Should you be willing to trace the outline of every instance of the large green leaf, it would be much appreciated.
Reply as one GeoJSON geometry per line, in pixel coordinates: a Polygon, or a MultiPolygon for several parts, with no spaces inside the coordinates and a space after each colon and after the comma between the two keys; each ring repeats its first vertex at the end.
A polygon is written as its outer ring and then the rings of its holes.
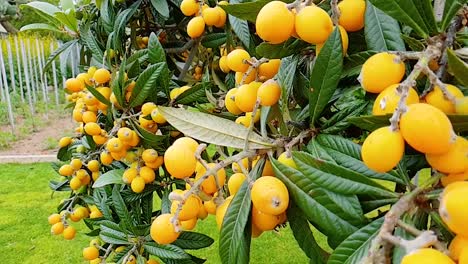
{"type": "Polygon", "coordinates": [[[72,40],[65,43],[64,43],[53,52],[51,53],[47,59],[43,69],[44,73],[45,72],[49,69],[52,64],[52,63],[59,55],[65,51],[71,49],[69,50],[73,49],[78,42],[78,40],[72,40]]]}
{"type": "MultiPolygon", "coordinates": [[[[249,263],[250,243],[250,227],[246,226],[249,224],[249,217],[251,210],[251,197],[249,183],[248,181],[244,181],[238,192],[235,195],[228,207],[221,226],[219,246],[219,254],[223,264],[228,264],[249,263]]],[[[249,177],[254,180],[258,178],[261,174],[262,168],[264,164],[264,160],[260,160],[255,166],[249,174],[249,177]]]]}
{"type": "Polygon", "coordinates": [[[330,246],[335,247],[348,236],[359,229],[335,213],[319,202],[315,199],[317,185],[312,182],[301,173],[280,163],[276,160],[272,160],[272,166],[275,172],[275,175],[287,186],[290,196],[294,202],[303,212],[306,217],[310,221],[329,238],[330,246]]]}
{"type": "Polygon", "coordinates": [[[168,4],[166,0],[151,0],[150,2],[154,9],[155,10],[164,17],[167,18],[169,17],[169,8],[168,4]]]}
{"type": "MultiPolygon", "coordinates": [[[[312,140],[312,142],[316,141],[327,153],[338,164],[361,174],[367,177],[383,180],[393,181],[402,184],[405,182],[401,178],[395,175],[388,173],[378,173],[371,170],[362,162],[361,157],[361,146],[348,139],[335,135],[320,134],[316,138],[312,140]]],[[[309,143],[308,148],[313,151],[309,148],[315,146],[309,143]]]]}
{"type": "Polygon", "coordinates": [[[297,206],[293,205],[287,211],[289,223],[290,227],[297,242],[300,247],[309,258],[311,263],[318,264],[326,263],[327,254],[317,243],[309,226],[309,223],[301,210],[297,206]]]}
{"type": "Polygon", "coordinates": [[[221,7],[229,14],[240,19],[249,21],[250,22],[255,23],[257,15],[263,6],[267,4],[271,0],[256,0],[258,1],[248,2],[238,3],[226,5],[222,5],[219,7],[221,7]]]}
{"type": "MultiPolygon", "coordinates": [[[[250,45],[250,32],[248,24],[248,22],[244,20],[234,17],[236,16],[228,15],[229,22],[234,32],[238,37],[246,48],[249,49],[250,45]]],[[[231,0],[232,4],[240,2],[237,0],[231,0]]]]}
{"type": "Polygon", "coordinates": [[[310,77],[311,90],[309,94],[309,104],[310,122],[312,125],[319,119],[322,112],[325,108],[336,89],[341,76],[343,61],[341,38],[338,28],[336,28],[330,36],[321,50],[317,58],[310,77]]]}
{"type": "Polygon", "coordinates": [[[98,188],[111,184],[121,184],[123,183],[122,178],[124,171],[124,169],[114,169],[103,174],[94,182],[93,187],[94,188],[98,188]]]}
{"type": "Polygon", "coordinates": [[[60,29],[48,24],[42,23],[32,23],[34,24],[29,24],[22,27],[21,27],[20,31],[35,30],[45,30],[61,33],[63,32],[60,29]]]}
{"type": "Polygon", "coordinates": [[[226,33],[213,33],[205,35],[202,39],[201,42],[201,43],[204,47],[211,48],[216,48],[220,46],[225,43],[226,43],[226,33]]]}
{"type": "MultiPolygon", "coordinates": [[[[243,149],[248,133],[248,129],[241,125],[229,120],[208,114],[186,110],[181,108],[163,107],[158,107],[159,110],[169,123],[184,134],[204,142],[206,142],[217,145],[243,149]]],[[[273,147],[272,143],[266,140],[253,131],[249,136],[248,140],[250,149],[267,149],[273,147]]]]}
{"type": "MultiPolygon", "coordinates": [[[[381,127],[388,126],[390,125],[389,118],[390,120],[391,115],[383,115],[381,116],[369,116],[353,117],[348,119],[348,121],[356,126],[366,130],[371,131],[375,130],[381,127]]],[[[468,115],[447,115],[451,122],[455,132],[463,132],[468,131],[468,115]]]]}
{"type": "Polygon", "coordinates": [[[366,5],[365,20],[365,36],[368,49],[373,50],[383,51],[394,50],[403,51],[405,50],[405,46],[400,34],[401,30],[399,25],[397,21],[380,10],[367,1],[366,5]]]}
{"type": "Polygon", "coordinates": [[[190,255],[185,252],[180,248],[174,245],[162,245],[152,242],[146,242],[143,247],[146,251],[152,255],[162,258],[167,259],[172,259],[179,260],[190,259],[190,255]]]}
{"type": "Polygon", "coordinates": [[[256,52],[259,57],[274,59],[280,59],[294,54],[298,54],[301,50],[309,45],[309,44],[299,39],[291,39],[281,44],[272,44],[265,42],[262,43],[256,47],[256,52]]]}
{"type": "Polygon", "coordinates": [[[445,1],[444,12],[441,26],[441,30],[444,31],[449,27],[450,23],[462,6],[468,2],[467,0],[447,0],[445,1]]]}
{"type": "Polygon", "coordinates": [[[90,27],[91,26],[87,25],[80,28],[80,35],[81,39],[85,42],[86,46],[91,50],[92,54],[96,60],[101,61],[104,55],[102,49],[96,39],[96,37],[92,31],[91,32],[90,27]]]}
{"type": "Polygon", "coordinates": [[[105,104],[109,106],[111,105],[111,102],[106,98],[93,86],[88,86],[87,88],[90,93],[100,102],[105,104]]]}
{"type": "Polygon", "coordinates": [[[384,187],[378,184],[374,181],[359,173],[336,164],[318,159],[316,159],[311,155],[305,152],[294,152],[293,155],[294,160],[298,166],[298,169],[309,179],[317,185],[329,190],[332,191],[347,195],[358,194],[363,194],[374,195],[377,197],[395,197],[398,195],[389,191],[384,187]]]}
{"type": "Polygon", "coordinates": [[[208,247],[213,244],[214,240],[208,236],[204,234],[193,232],[187,231],[183,231],[179,236],[176,241],[172,243],[172,244],[177,246],[183,249],[199,249],[203,248],[208,247]]]}
{"type": "Polygon", "coordinates": [[[111,221],[110,221],[105,220],[100,222],[100,237],[103,241],[107,243],[118,244],[131,244],[128,240],[127,236],[120,227],[119,225],[111,221]]]}
{"type": "Polygon", "coordinates": [[[158,78],[165,65],[164,61],[148,66],[141,74],[137,80],[133,91],[130,100],[130,107],[134,107],[142,104],[151,92],[156,92],[155,89],[158,78]]]}
{"type": "Polygon", "coordinates": [[[414,4],[419,12],[419,13],[423,19],[427,28],[428,28],[430,34],[433,35],[438,33],[438,27],[435,19],[434,12],[432,4],[433,0],[412,0],[414,4]]]}
{"type": "MultiPolygon", "coordinates": [[[[152,32],[149,37],[148,46],[148,58],[149,62],[153,64],[161,62],[166,62],[166,59],[164,49],[161,44],[158,38],[154,32],[152,32]]],[[[160,1],[162,0],[158,0],[156,1],[160,1]]],[[[165,0],[161,1],[165,2],[165,0]]]]}
{"type": "Polygon", "coordinates": [[[75,11],[70,9],[64,12],[56,12],[53,16],[70,30],[76,32],[78,32],[78,21],[76,18],[75,11]]]}
{"type": "Polygon", "coordinates": [[[128,22],[133,15],[136,11],[141,3],[141,0],[137,0],[137,1],[133,3],[130,7],[117,14],[114,26],[114,49],[116,50],[120,50],[122,49],[122,45],[123,35],[125,32],[126,26],[128,22]]]}
{"type": "Polygon", "coordinates": [[[124,200],[123,199],[120,193],[120,191],[121,185],[117,184],[115,184],[113,188],[112,195],[112,204],[115,209],[116,214],[118,215],[120,219],[120,223],[124,228],[128,229],[132,228],[132,220],[124,200]]]}
{"type": "MultiPolygon", "coordinates": [[[[175,103],[187,105],[194,102],[207,102],[206,97],[205,89],[205,85],[201,83],[198,83],[191,88],[185,91],[177,97],[174,101],[175,103]]],[[[211,86],[209,85],[211,84],[206,84],[207,87],[211,86]]]]}
{"type": "Polygon", "coordinates": [[[281,62],[279,70],[276,76],[278,83],[281,88],[281,108],[283,113],[287,111],[288,109],[289,100],[293,90],[293,84],[298,62],[298,58],[292,55],[291,56],[283,58],[281,62]]]}
{"type": "Polygon", "coordinates": [[[371,243],[373,239],[378,233],[383,222],[383,218],[374,221],[368,225],[360,229],[351,235],[338,246],[332,254],[329,259],[327,264],[350,264],[361,263],[362,259],[367,256],[371,243]]]}
{"type": "Polygon", "coordinates": [[[337,133],[343,131],[352,124],[346,120],[351,117],[358,116],[367,108],[368,102],[361,100],[356,100],[354,104],[347,107],[338,111],[331,117],[321,126],[322,130],[321,129],[322,133],[332,133],[330,134],[337,133]]]}
{"type": "Polygon", "coordinates": [[[447,49],[449,72],[462,84],[466,86],[468,86],[468,64],[467,64],[459,58],[456,55],[452,49],[447,49]]]}
{"type": "MultiPolygon", "coordinates": [[[[373,5],[386,13],[397,20],[409,26],[419,35],[424,38],[428,37],[429,31],[425,22],[418,9],[412,0],[398,1],[400,0],[369,0],[373,5]]],[[[414,0],[419,1],[421,0],[414,0]]]]}

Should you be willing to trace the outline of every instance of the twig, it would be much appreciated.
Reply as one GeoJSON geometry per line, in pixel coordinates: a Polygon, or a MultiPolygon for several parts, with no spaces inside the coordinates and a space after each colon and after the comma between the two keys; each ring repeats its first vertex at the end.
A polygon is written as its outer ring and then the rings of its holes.
{"type": "MultiPolygon", "coordinates": [[[[397,223],[398,226],[403,229],[407,232],[414,236],[419,236],[424,232],[416,228],[408,224],[401,220],[398,220],[397,223]]],[[[444,254],[448,254],[448,251],[446,245],[445,245],[441,242],[437,240],[438,241],[434,242],[434,247],[439,251],[443,252],[444,254]]]]}
{"type": "MultiPolygon", "coordinates": [[[[201,157],[201,153],[206,149],[207,145],[205,144],[200,144],[197,149],[195,153],[195,157],[205,169],[206,171],[210,169],[210,168],[207,162],[201,157]]],[[[223,187],[220,183],[217,172],[213,175],[215,182],[219,197],[223,197],[223,187]]]]}
{"type": "Polygon", "coordinates": [[[292,149],[293,146],[299,143],[304,139],[311,135],[312,135],[313,131],[314,130],[308,129],[304,131],[302,131],[294,138],[285,145],[285,148],[287,153],[287,157],[291,157],[291,153],[292,149]]]}
{"type": "Polygon", "coordinates": [[[447,49],[448,48],[452,47],[455,39],[456,33],[458,30],[462,20],[460,16],[458,16],[454,18],[454,19],[451,23],[448,29],[446,37],[443,48],[443,52],[441,58],[439,62],[439,68],[437,71],[437,76],[442,80],[446,72],[448,60],[447,49]]]}
{"type": "Polygon", "coordinates": [[[135,244],[130,251],[126,254],[122,262],[123,263],[127,263],[128,259],[133,253],[134,252],[137,250],[137,246],[135,244]]]}
{"type": "Polygon", "coordinates": [[[106,263],[106,260],[110,253],[112,252],[113,244],[110,244],[106,250],[104,255],[101,258],[101,263],[106,263]]]}
{"type": "MultiPolygon", "coordinates": [[[[262,59],[258,60],[254,57],[253,56],[250,60],[246,60],[243,62],[250,65],[248,69],[243,75],[241,80],[240,85],[243,85],[248,76],[252,73],[252,71],[256,70],[260,65],[269,61],[269,59],[265,58],[260,58],[262,59]]],[[[256,71],[256,78],[255,78],[257,81],[258,77],[258,71],[256,71]]]]}
{"type": "Polygon", "coordinates": [[[187,50],[193,46],[195,42],[193,39],[191,39],[181,47],[173,48],[168,48],[164,49],[166,53],[181,53],[187,50]]]}
{"type": "Polygon", "coordinates": [[[178,78],[179,81],[183,79],[185,76],[190,66],[198,51],[198,48],[199,40],[196,40],[193,45],[192,48],[192,49],[182,70],[178,78]]]}
{"type": "Polygon", "coordinates": [[[330,2],[332,13],[332,20],[334,25],[338,25],[339,19],[341,14],[339,9],[338,6],[338,0],[331,0],[330,2]]]}
{"type": "Polygon", "coordinates": [[[388,53],[397,55],[402,61],[409,60],[419,60],[419,59],[423,54],[423,52],[418,52],[410,51],[412,52],[402,51],[388,51],[388,53]]]}
{"type": "Polygon", "coordinates": [[[455,96],[450,93],[447,89],[447,88],[446,84],[442,82],[434,72],[427,66],[423,68],[423,71],[426,75],[433,86],[438,86],[442,92],[444,97],[448,100],[453,104],[455,105],[456,101],[456,100],[455,96]]]}

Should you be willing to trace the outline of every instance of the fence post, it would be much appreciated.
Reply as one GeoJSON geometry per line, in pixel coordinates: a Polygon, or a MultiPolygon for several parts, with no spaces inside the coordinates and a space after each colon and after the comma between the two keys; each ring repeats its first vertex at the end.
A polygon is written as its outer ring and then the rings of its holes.
{"type": "Polygon", "coordinates": [[[21,71],[21,61],[19,53],[18,36],[19,35],[15,35],[14,38],[15,45],[16,51],[16,55],[17,67],[20,87],[20,94],[22,103],[26,102],[25,101],[24,96],[23,85],[23,81],[21,71]]]}
{"type": "Polygon", "coordinates": [[[26,50],[25,45],[22,39],[20,39],[21,50],[22,52],[23,65],[25,76],[25,81],[27,89],[27,94],[29,106],[31,114],[31,118],[32,122],[33,130],[35,130],[34,115],[35,111],[32,98],[31,91],[31,84],[29,78],[28,62],[27,61],[26,50]]]}
{"type": "Polygon", "coordinates": [[[47,102],[51,101],[49,99],[49,87],[48,82],[47,73],[44,68],[45,68],[46,61],[45,56],[44,42],[42,40],[40,43],[41,52],[42,68],[44,81],[46,92],[46,94],[47,102]]]}
{"type": "Polygon", "coordinates": [[[29,67],[30,74],[31,78],[30,77],[31,85],[31,92],[34,104],[35,103],[37,102],[36,94],[37,84],[37,78],[35,81],[35,78],[33,68],[33,61],[31,49],[30,39],[27,39],[26,42],[28,55],[29,67]]]}
{"type": "Polygon", "coordinates": [[[0,52],[0,62],[1,74],[3,75],[3,79],[5,94],[5,96],[8,108],[8,114],[12,131],[12,134],[15,135],[15,125],[12,107],[10,97],[8,83],[5,67],[5,63],[3,57],[3,52],[0,52]]]}
{"type": "Polygon", "coordinates": [[[38,38],[35,39],[36,53],[36,63],[37,61],[36,73],[36,75],[38,70],[39,72],[39,79],[41,83],[41,87],[43,99],[43,101],[45,105],[45,115],[47,120],[48,118],[48,101],[46,89],[46,85],[44,81],[44,78],[42,66],[41,52],[38,38]]]}
{"type": "Polygon", "coordinates": [[[8,59],[10,78],[11,84],[14,92],[16,92],[16,83],[14,69],[13,62],[13,58],[10,41],[11,38],[9,36],[6,40],[6,43],[8,55],[8,59]]]}
{"type": "MultiPolygon", "coordinates": [[[[59,96],[58,87],[57,78],[56,67],[55,58],[52,62],[52,73],[54,84],[55,99],[56,105],[57,107],[59,104],[59,96]]],[[[50,46],[50,53],[53,53],[54,51],[54,45],[51,41],[50,46]]]]}

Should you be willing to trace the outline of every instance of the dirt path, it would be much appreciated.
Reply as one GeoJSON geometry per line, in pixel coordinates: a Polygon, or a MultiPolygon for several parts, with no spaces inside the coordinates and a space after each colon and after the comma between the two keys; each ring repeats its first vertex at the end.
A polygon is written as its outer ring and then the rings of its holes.
{"type": "Polygon", "coordinates": [[[9,149],[4,150],[0,150],[0,163],[11,162],[29,162],[48,161],[55,160],[55,156],[57,149],[57,143],[60,138],[65,135],[72,135],[75,126],[70,117],[52,117],[49,121],[36,132],[34,132],[25,138],[13,143],[9,149]]]}

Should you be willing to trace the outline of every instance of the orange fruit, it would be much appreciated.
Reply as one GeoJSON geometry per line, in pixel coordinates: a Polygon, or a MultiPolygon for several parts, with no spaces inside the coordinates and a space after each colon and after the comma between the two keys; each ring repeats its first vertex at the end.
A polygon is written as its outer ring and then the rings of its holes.
{"type": "Polygon", "coordinates": [[[180,233],[176,232],[174,224],[171,221],[172,215],[170,214],[161,214],[154,220],[151,226],[150,230],[150,234],[153,240],[160,244],[169,244],[173,242],[179,237],[180,233]]]}
{"type": "Polygon", "coordinates": [[[441,172],[446,173],[450,173],[454,174],[461,173],[468,170],[468,140],[462,137],[458,136],[456,139],[455,143],[451,144],[449,149],[447,153],[441,154],[426,154],[426,159],[431,167],[441,172]]]}
{"type": "Polygon", "coordinates": [[[286,3],[279,1],[272,1],[262,7],[257,16],[255,24],[257,33],[260,38],[273,44],[281,43],[289,39],[294,29],[295,23],[295,18],[293,13],[287,7],[286,3]]]}
{"type": "Polygon", "coordinates": [[[83,256],[85,260],[91,260],[95,259],[99,257],[99,251],[96,247],[92,246],[91,246],[83,249],[83,256]]]}
{"type": "Polygon", "coordinates": [[[364,26],[364,19],[366,7],[366,4],[364,0],[342,0],[338,5],[338,9],[340,10],[339,25],[341,26],[349,32],[353,32],[361,30],[364,26]]]}
{"type": "Polygon", "coordinates": [[[422,248],[411,252],[403,257],[401,264],[417,264],[421,263],[428,264],[455,264],[455,262],[451,260],[448,256],[432,248],[422,248]]]}
{"type": "Polygon", "coordinates": [[[258,69],[258,73],[259,75],[264,77],[267,79],[272,79],[278,72],[280,67],[281,61],[280,59],[270,59],[268,62],[264,63],[261,64],[258,69]]]}
{"type": "Polygon", "coordinates": [[[333,24],[331,19],[327,12],[319,7],[314,5],[305,7],[299,11],[296,15],[295,20],[295,30],[298,36],[303,40],[309,43],[314,44],[324,43],[333,30],[333,24]]]}
{"type": "Polygon", "coordinates": [[[236,49],[232,51],[227,55],[227,64],[230,69],[237,72],[246,72],[250,66],[246,63],[244,63],[244,60],[248,60],[251,58],[248,52],[242,49],[236,49]]]}
{"type": "Polygon", "coordinates": [[[267,214],[274,215],[278,215],[284,212],[287,208],[289,204],[289,194],[287,189],[285,185],[278,179],[274,177],[270,176],[265,176],[256,180],[253,185],[251,191],[252,202],[255,207],[262,212],[267,214]]]}
{"type": "Polygon", "coordinates": [[[244,112],[252,112],[257,100],[257,94],[258,90],[262,84],[263,83],[257,82],[256,81],[249,84],[245,84],[240,86],[237,91],[235,95],[235,102],[238,108],[244,112]]]}
{"type": "Polygon", "coordinates": [[[272,230],[279,224],[280,218],[279,216],[267,214],[260,211],[253,206],[252,209],[252,223],[259,229],[263,231],[267,231],[272,230]]]}
{"type": "Polygon", "coordinates": [[[362,86],[367,92],[375,93],[379,93],[391,85],[400,83],[405,73],[405,64],[399,59],[397,55],[385,52],[381,52],[372,56],[363,64],[359,78],[362,86]]]}
{"type": "Polygon", "coordinates": [[[96,83],[101,84],[102,84],[106,83],[110,81],[111,75],[109,71],[106,69],[102,68],[97,70],[96,70],[93,76],[93,80],[94,79],[96,83]]]}
{"type": "Polygon", "coordinates": [[[235,195],[238,191],[246,179],[246,175],[242,173],[235,173],[229,177],[228,183],[228,187],[230,195],[235,195]]]}
{"type": "Polygon", "coordinates": [[[205,28],[205,22],[203,18],[204,17],[198,16],[193,18],[189,21],[189,22],[187,26],[187,34],[192,38],[197,38],[201,36],[204,32],[205,28]]]}
{"type": "MultiPolygon", "coordinates": [[[[398,93],[397,89],[400,84],[395,84],[388,87],[381,92],[377,97],[374,103],[372,113],[374,115],[382,115],[389,114],[393,113],[396,109],[401,96],[398,93]]],[[[410,88],[408,94],[406,101],[406,105],[414,104],[419,102],[419,97],[416,91],[412,88],[410,88]]]]}
{"type": "MultiPolygon", "coordinates": [[[[445,113],[448,114],[452,114],[456,112],[455,105],[455,104],[445,98],[443,93],[439,86],[435,86],[433,90],[427,94],[425,98],[424,98],[427,103],[436,107],[441,110],[445,113]]],[[[456,98],[463,98],[464,96],[460,89],[459,89],[455,86],[448,84],[447,83],[446,88],[449,93],[456,98]]]]}
{"type": "Polygon", "coordinates": [[[260,100],[260,105],[265,106],[270,106],[274,105],[279,101],[281,94],[281,89],[279,85],[276,81],[272,80],[268,80],[260,86],[258,90],[257,95],[260,100]]]}

